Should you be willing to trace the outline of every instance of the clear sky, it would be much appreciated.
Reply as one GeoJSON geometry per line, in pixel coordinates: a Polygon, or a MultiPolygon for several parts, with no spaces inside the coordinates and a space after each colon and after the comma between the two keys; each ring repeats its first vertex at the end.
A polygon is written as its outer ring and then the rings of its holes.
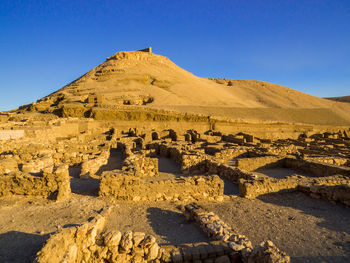
{"type": "Polygon", "coordinates": [[[109,0],[48,0],[44,1],[24,0],[0,0],[0,111],[12,109],[24,104],[30,103],[62,87],[104,61],[106,57],[119,51],[140,49],[152,45],[154,53],[166,56],[178,65],[200,77],[214,77],[261,80],[279,84],[320,97],[350,95],[350,0],[156,0],[109,0]]]}

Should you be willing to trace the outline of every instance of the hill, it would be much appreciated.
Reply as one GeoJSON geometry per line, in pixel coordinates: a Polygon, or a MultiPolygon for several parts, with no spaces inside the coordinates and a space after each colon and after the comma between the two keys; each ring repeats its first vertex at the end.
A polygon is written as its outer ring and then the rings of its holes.
{"type": "Polygon", "coordinates": [[[44,113],[52,113],[62,116],[95,117],[104,115],[110,118],[118,117],[116,111],[148,111],[175,112],[183,114],[206,115],[218,118],[270,121],[294,122],[330,125],[344,125],[350,123],[349,111],[350,105],[313,96],[282,86],[261,81],[245,80],[210,79],[198,77],[176,65],[167,58],[150,52],[133,51],[131,52],[120,52],[108,58],[104,62],[73,82],[33,104],[20,108],[21,111],[25,110],[36,111],[44,113]],[[99,110],[103,110],[103,115],[95,113],[99,110]],[[106,111],[115,111],[112,115],[106,111]]]}

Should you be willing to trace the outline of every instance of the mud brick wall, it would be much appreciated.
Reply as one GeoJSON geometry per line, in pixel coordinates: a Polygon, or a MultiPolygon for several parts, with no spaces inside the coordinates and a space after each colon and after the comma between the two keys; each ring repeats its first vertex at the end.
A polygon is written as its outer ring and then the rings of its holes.
{"type": "Polygon", "coordinates": [[[284,166],[293,169],[310,173],[318,177],[328,176],[337,175],[335,174],[350,176],[350,167],[340,167],[328,164],[321,163],[312,161],[309,161],[301,159],[289,158],[285,158],[284,162],[284,166]]]}
{"type": "Polygon", "coordinates": [[[56,168],[55,168],[53,172],[44,172],[42,176],[34,176],[27,174],[18,172],[14,174],[2,176],[0,178],[0,196],[10,196],[19,195],[40,197],[49,198],[53,198],[59,200],[65,199],[69,197],[71,192],[70,185],[70,181],[69,174],[67,166],[61,166],[56,168]]]}
{"type": "Polygon", "coordinates": [[[282,166],[283,164],[283,157],[277,156],[265,156],[263,157],[243,158],[238,158],[237,161],[237,167],[241,169],[249,171],[253,171],[259,168],[269,168],[273,167],[282,166]]]}
{"type": "Polygon", "coordinates": [[[212,198],[223,195],[224,185],[223,181],[217,176],[205,176],[181,177],[173,180],[151,181],[146,181],[139,177],[131,176],[120,174],[113,174],[106,172],[102,175],[100,183],[99,195],[109,197],[115,198],[119,200],[148,201],[171,200],[177,201],[179,200],[212,198]]]}
{"type": "Polygon", "coordinates": [[[183,212],[186,218],[189,220],[195,221],[209,237],[219,240],[224,243],[231,249],[231,253],[229,252],[230,257],[225,256],[222,258],[223,262],[255,262],[288,263],[290,262],[290,258],[286,253],[281,251],[270,241],[265,241],[253,248],[252,244],[247,237],[236,232],[212,212],[208,212],[198,205],[194,203],[186,205],[183,212]]]}
{"type": "Polygon", "coordinates": [[[131,175],[139,177],[147,177],[158,176],[159,174],[158,163],[158,159],[156,158],[152,158],[137,154],[130,154],[124,161],[123,165],[122,170],[129,175],[131,175]]]}

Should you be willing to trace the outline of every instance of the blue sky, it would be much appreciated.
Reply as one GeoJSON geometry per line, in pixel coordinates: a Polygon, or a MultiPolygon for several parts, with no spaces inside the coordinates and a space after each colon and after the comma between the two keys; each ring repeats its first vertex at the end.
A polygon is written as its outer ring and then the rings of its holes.
{"type": "Polygon", "coordinates": [[[0,0],[0,111],[12,109],[24,104],[30,103],[60,88],[104,61],[106,57],[123,50],[137,50],[151,45],[155,53],[167,56],[178,65],[200,77],[216,77],[261,80],[279,84],[320,97],[350,95],[350,0],[344,0],[210,0],[157,0],[125,0],[121,1],[93,0],[46,1],[18,0],[0,0]]]}

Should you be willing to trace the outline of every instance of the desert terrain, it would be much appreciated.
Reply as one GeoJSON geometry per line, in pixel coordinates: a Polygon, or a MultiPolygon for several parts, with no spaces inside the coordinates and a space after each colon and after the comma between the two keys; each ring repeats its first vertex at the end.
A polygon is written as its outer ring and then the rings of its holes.
{"type": "Polygon", "coordinates": [[[254,80],[242,80],[198,77],[176,65],[166,57],[152,53],[151,48],[138,51],[119,52],[85,74],[57,91],[32,103],[7,112],[0,113],[0,262],[213,262],[218,263],[257,262],[350,262],[350,105],[347,98],[319,98],[280,85],[254,80]]]}

